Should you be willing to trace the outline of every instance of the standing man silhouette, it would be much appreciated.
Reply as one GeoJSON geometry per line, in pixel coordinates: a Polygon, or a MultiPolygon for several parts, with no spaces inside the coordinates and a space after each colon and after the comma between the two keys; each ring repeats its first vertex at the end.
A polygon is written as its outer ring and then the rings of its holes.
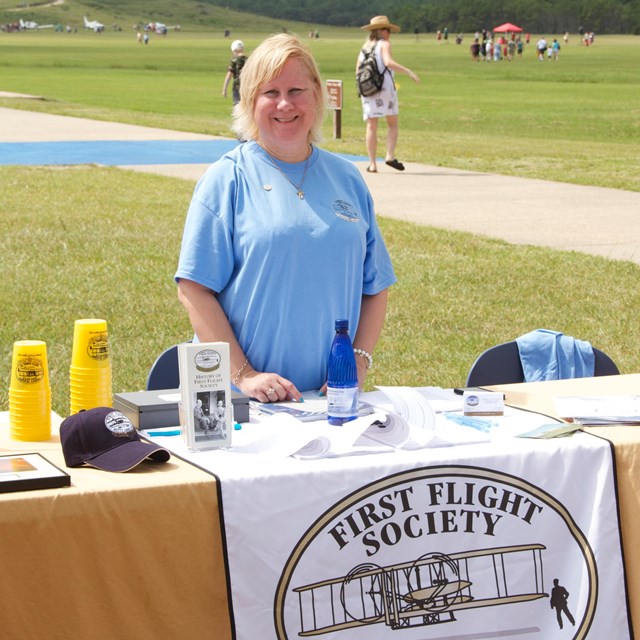
{"type": "Polygon", "coordinates": [[[555,608],[559,627],[561,630],[563,627],[562,614],[563,612],[572,625],[575,625],[575,621],[567,606],[567,602],[569,595],[568,591],[563,586],[559,585],[559,581],[556,577],[553,581],[554,586],[551,592],[550,605],[552,609],[555,608]]]}

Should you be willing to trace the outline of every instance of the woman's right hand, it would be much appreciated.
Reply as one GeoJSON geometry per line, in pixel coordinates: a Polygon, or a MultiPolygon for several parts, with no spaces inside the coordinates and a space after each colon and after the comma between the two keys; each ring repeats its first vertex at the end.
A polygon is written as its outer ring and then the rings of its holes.
{"type": "Polygon", "coordinates": [[[299,390],[295,387],[294,383],[276,373],[258,372],[254,370],[250,370],[242,376],[235,386],[244,394],[261,402],[265,403],[283,401],[299,401],[301,397],[299,390]]]}

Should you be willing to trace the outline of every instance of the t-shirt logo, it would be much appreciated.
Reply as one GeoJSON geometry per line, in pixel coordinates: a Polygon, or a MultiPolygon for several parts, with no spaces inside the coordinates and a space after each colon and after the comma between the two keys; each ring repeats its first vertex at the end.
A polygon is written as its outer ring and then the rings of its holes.
{"type": "Polygon", "coordinates": [[[360,220],[358,213],[355,210],[352,204],[343,200],[336,200],[333,204],[333,209],[336,216],[340,218],[349,222],[359,222],[360,220]]]}

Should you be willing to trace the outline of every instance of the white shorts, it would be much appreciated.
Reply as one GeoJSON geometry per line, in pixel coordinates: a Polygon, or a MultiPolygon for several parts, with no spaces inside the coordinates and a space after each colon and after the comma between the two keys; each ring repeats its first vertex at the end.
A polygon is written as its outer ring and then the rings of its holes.
{"type": "Polygon", "coordinates": [[[384,87],[380,92],[369,97],[361,97],[363,116],[363,120],[367,120],[370,118],[376,118],[399,115],[397,93],[396,88],[392,86],[389,88],[384,87]]]}

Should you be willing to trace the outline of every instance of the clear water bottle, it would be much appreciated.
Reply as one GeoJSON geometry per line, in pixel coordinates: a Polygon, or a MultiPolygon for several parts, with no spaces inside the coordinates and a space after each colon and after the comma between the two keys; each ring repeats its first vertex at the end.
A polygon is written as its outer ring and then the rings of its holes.
{"type": "Polygon", "coordinates": [[[356,363],[352,343],[348,333],[349,324],[347,319],[340,319],[335,322],[336,333],[332,343],[328,366],[327,383],[328,418],[329,424],[340,425],[356,418],[358,413],[358,383],[356,363]]]}

